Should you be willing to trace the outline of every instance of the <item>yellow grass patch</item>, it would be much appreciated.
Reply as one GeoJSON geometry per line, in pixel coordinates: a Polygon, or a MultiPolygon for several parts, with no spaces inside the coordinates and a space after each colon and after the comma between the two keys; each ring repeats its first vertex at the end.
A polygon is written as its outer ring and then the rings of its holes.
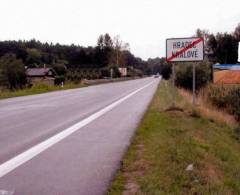
{"type": "MultiPolygon", "coordinates": [[[[209,118],[214,121],[222,123],[222,122],[232,127],[237,127],[238,125],[237,121],[235,119],[233,115],[228,114],[222,110],[214,108],[214,107],[209,104],[203,96],[199,95],[197,99],[197,104],[196,109],[199,110],[202,115],[209,118]]],[[[192,95],[190,92],[183,89],[179,89],[179,93],[183,96],[189,101],[192,101],[192,95]]]]}

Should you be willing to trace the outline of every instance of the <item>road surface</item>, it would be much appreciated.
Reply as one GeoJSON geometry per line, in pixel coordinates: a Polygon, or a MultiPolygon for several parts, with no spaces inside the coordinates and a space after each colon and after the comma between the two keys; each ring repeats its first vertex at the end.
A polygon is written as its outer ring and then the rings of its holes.
{"type": "Polygon", "coordinates": [[[38,95],[6,99],[0,101],[0,194],[27,195],[92,195],[105,194],[107,189],[119,166],[123,155],[130,143],[132,137],[157,88],[160,79],[152,78],[145,78],[136,80],[106,84],[77,89],[54,92],[38,95]]]}

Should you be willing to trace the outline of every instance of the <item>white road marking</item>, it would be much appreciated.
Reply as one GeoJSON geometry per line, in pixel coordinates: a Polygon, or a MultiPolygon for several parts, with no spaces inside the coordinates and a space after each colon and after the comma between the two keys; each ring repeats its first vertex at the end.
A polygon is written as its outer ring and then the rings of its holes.
{"type": "Polygon", "coordinates": [[[104,108],[86,118],[70,127],[53,136],[46,140],[36,145],[22,153],[16,156],[11,159],[0,165],[0,178],[7,174],[26,162],[30,160],[39,154],[67,137],[80,129],[98,118],[111,110],[115,107],[122,103],[122,102],[126,100],[140,91],[146,88],[155,82],[156,81],[153,81],[136,90],[122,98],[118,100],[104,108]]]}

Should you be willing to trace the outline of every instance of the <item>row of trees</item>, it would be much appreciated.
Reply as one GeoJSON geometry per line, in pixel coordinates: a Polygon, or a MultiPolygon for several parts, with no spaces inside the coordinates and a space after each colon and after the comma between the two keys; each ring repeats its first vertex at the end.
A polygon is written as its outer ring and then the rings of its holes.
{"type": "Polygon", "coordinates": [[[162,75],[164,79],[169,79],[171,75],[172,71],[172,67],[170,63],[167,62],[165,58],[153,58],[155,59],[149,58],[147,61],[148,70],[149,74],[160,74],[162,75]]]}
{"type": "Polygon", "coordinates": [[[215,63],[217,62],[223,64],[236,64],[238,59],[238,44],[240,41],[240,25],[239,23],[237,27],[236,27],[234,32],[230,33],[221,33],[213,34],[208,32],[208,30],[203,30],[197,29],[196,34],[199,37],[203,37],[205,42],[205,52],[207,57],[211,62],[215,63]]]}
{"type": "Polygon", "coordinates": [[[78,81],[85,77],[90,78],[99,78],[109,76],[110,69],[114,69],[114,76],[120,76],[117,67],[126,67],[133,72],[140,72],[145,75],[148,71],[147,63],[140,58],[135,57],[130,51],[129,44],[123,42],[118,35],[113,38],[108,34],[100,35],[97,41],[97,45],[93,47],[84,47],[77,45],[64,45],[48,43],[42,43],[33,39],[29,41],[0,41],[0,86],[5,86],[12,89],[23,87],[26,83],[25,68],[40,67],[46,66],[54,68],[61,79],[73,79],[74,81],[78,81]],[[80,71],[88,69],[88,73],[84,75],[84,71],[80,71]]]}

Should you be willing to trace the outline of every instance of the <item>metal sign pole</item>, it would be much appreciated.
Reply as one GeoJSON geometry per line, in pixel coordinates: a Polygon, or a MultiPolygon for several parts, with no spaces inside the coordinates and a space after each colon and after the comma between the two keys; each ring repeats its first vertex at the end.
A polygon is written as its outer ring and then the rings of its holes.
{"type": "Polygon", "coordinates": [[[193,84],[192,82],[193,86],[192,85],[193,92],[192,101],[193,105],[195,105],[196,99],[196,91],[195,93],[196,89],[196,66],[194,62],[193,67],[193,84]]]}
{"type": "MultiPolygon", "coordinates": [[[[203,61],[204,57],[204,39],[201,37],[191,37],[189,38],[175,38],[167,39],[166,42],[166,58],[168,62],[196,62],[203,61]]],[[[192,93],[193,91],[192,103],[195,104],[196,102],[196,64],[193,64],[193,72],[192,93]]],[[[176,97],[175,90],[175,70],[174,63],[172,64],[173,82],[173,106],[175,103],[175,95],[176,97]]]]}
{"type": "Polygon", "coordinates": [[[172,106],[175,107],[175,94],[176,96],[175,92],[176,88],[175,90],[175,63],[172,63],[172,106]]]}

